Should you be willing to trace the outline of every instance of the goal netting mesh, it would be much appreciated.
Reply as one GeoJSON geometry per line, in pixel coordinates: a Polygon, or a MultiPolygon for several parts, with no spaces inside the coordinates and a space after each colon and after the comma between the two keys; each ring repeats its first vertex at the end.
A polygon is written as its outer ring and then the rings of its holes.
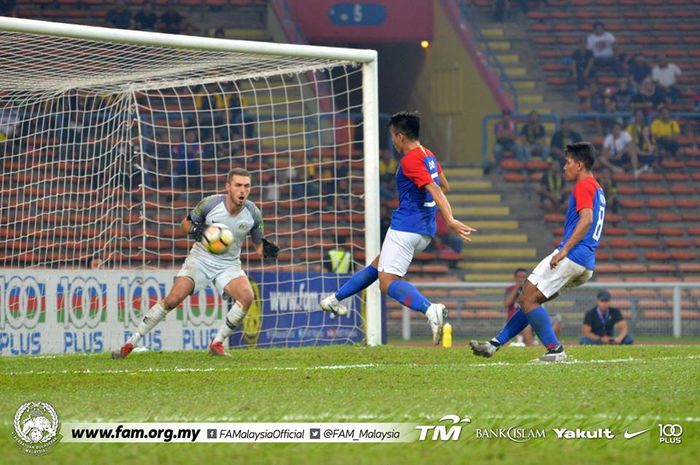
{"type": "MultiPolygon", "coordinates": [[[[365,265],[362,132],[362,67],[350,61],[119,43],[26,33],[0,32],[0,150],[2,173],[0,180],[0,266],[9,269],[85,269],[99,278],[101,270],[138,270],[143,277],[151,270],[178,270],[193,243],[178,227],[182,219],[204,196],[225,192],[226,173],[233,167],[247,168],[253,175],[251,198],[263,212],[266,235],[282,247],[278,261],[268,261],[255,254],[250,240],[242,253],[243,266],[258,288],[256,318],[265,320],[256,344],[291,345],[362,341],[360,307],[352,318],[329,319],[319,313],[318,299],[338,286],[343,275],[365,265]]],[[[211,290],[192,297],[185,310],[204,315],[221,303],[211,290]]],[[[132,303],[142,312],[158,295],[132,303]]]]}

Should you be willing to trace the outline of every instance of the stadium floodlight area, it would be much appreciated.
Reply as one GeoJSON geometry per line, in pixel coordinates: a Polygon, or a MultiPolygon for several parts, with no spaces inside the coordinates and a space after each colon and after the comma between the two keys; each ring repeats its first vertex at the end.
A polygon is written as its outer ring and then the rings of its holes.
{"type": "MultiPolygon", "coordinates": [[[[318,311],[318,298],[336,289],[346,276],[379,254],[378,126],[376,56],[375,51],[178,36],[0,17],[0,147],[2,159],[0,218],[1,301],[6,303],[0,326],[18,315],[44,311],[21,306],[42,305],[53,312],[51,298],[77,306],[68,312],[78,318],[100,312],[100,283],[70,293],[59,283],[57,290],[40,280],[66,276],[78,283],[104,280],[108,294],[113,280],[167,276],[153,296],[144,289],[130,294],[115,283],[116,298],[120,315],[132,296],[138,313],[167,288],[193,243],[179,228],[180,221],[204,196],[223,192],[228,170],[242,166],[253,174],[252,200],[262,209],[266,234],[281,245],[279,262],[264,261],[249,244],[242,257],[243,267],[258,285],[258,345],[298,345],[349,342],[381,343],[379,290],[374,286],[353,303],[353,318],[332,318],[318,311]],[[277,335],[274,343],[264,337],[266,329],[277,335]],[[26,285],[26,276],[37,282],[37,286],[26,285]]],[[[222,302],[210,291],[193,296],[185,310],[204,315],[222,302]]]]}

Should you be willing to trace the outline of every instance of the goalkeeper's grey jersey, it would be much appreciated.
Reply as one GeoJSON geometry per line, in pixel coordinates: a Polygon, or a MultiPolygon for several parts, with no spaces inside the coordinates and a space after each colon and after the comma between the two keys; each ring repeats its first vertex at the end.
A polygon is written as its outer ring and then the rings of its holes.
{"type": "Polygon", "coordinates": [[[215,223],[222,223],[229,227],[234,236],[234,241],[223,254],[213,254],[207,251],[201,243],[197,242],[191,247],[190,256],[196,257],[205,263],[218,268],[227,266],[239,262],[241,249],[247,235],[250,234],[251,238],[256,245],[261,243],[263,235],[264,226],[262,216],[260,211],[253,202],[247,200],[243,208],[235,215],[231,215],[226,207],[226,195],[220,194],[204,198],[189,215],[190,220],[198,223],[203,222],[208,225],[215,223]]]}

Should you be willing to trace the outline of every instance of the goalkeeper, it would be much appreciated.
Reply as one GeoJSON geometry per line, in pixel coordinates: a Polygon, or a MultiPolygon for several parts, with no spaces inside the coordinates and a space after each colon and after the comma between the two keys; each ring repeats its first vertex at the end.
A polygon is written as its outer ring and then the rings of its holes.
{"type": "Polygon", "coordinates": [[[393,145],[402,156],[396,176],[399,198],[399,206],[392,214],[391,225],[382,244],[380,255],[369,265],[352,276],[338,291],[322,299],[320,306],[324,311],[340,316],[347,314],[349,309],[340,302],[379,280],[381,291],[407,307],[425,314],[432,332],[434,345],[440,343],[447,310],[443,304],[432,303],[411,284],[402,279],[406,274],[415,254],[424,250],[436,234],[436,214],[439,209],[448,227],[465,241],[471,241],[469,236],[476,230],[455,219],[449,202],[444,193],[449,190],[447,180],[434,154],[420,144],[419,138],[420,119],[417,113],[401,112],[392,115],[389,124],[393,145]]]}
{"type": "Polygon", "coordinates": [[[192,236],[196,242],[192,247],[181,269],[177,274],[172,288],[167,296],[150,308],[132,336],[119,350],[112,353],[113,358],[118,359],[127,357],[139,341],[143,337],[165,318],[168,312],[182,303],[187,296],[212,284],[230,306],[224,322],[209,347],[210,354],[218,356],[228,355],[224,348],[223,341],[231,335],[244,318],[254,298],[254,293],[247,277],[241,266],[240,258],[241,246],[248,234],[256,246],[256,252],[267,258],[277,258],[279,247],[263,238],[263,220],[260,210],[248,199],[251,188],[251,175],[246,169],[234,168],[227,174],[226,193],[205,197],[181,223],[183,230],[192,236]],[[214,223],[223,223],[233,232],[234,240],[223,254],[216,255],[208,252],[200,242],[206,227],[214,223]]]}

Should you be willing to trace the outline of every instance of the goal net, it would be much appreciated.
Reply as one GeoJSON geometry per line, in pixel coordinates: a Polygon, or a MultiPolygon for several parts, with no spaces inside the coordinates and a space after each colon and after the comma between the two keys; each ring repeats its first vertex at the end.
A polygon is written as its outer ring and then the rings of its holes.
{"type": "MultiPolygon", "coordinates": [[[[235,345],[281,346],[379,341],[377,291],[372,288],[369,299],[353,299],[351,316],[336,319],[322,313],[317,302],[378,252],[377,122],[374,51],[233,41],[125,31],[6,18],[0,18],[0,196],[2,299],[6,321],[45,310],[49,322],[53,311],[65,311],[76,320],[89,320],[104,310],[100,323],[138,321],[142,312],[169,289],[172,278],[193,245],[178,224],[204,196],[225,192],[226,173],[233,167],[247,168],[253,175],[251,198],[263,212],[266,235],[282,248],[277,262],[262,259],[249,241],[243,248],[242,262],[256,289],[256,301],[241,333],[233,336],[235,345]],[[51,269],[73,280],[54,289],[51,269]],[[153,276],[164,276],[152,290],[144,284],[153,276]],[[39,283],[34,291],[28,290],[23,275],[39,283]],[[112,296],[119,302],[114,317],[108,309],[112,296]],[[74,281],[80,289],[69,290],[74,281]]],[[[209,322],[215,331],[227,310],[211,288],[191,297],[177,312],[184,326],[195,320],[209,322]]],[[[207,326],[200,337],[208,338],[207,326]]]]}

